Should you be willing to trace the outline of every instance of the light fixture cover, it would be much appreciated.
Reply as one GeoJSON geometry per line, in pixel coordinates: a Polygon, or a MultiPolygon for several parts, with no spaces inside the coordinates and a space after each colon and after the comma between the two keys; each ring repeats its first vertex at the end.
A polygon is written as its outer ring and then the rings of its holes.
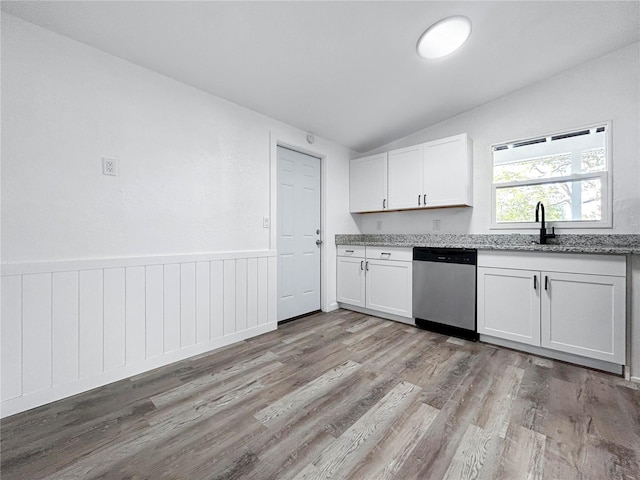
{"type": "Polygon", "coordinates": [[[443,57],[453,52],[462,46],[470,36],[471,30],[471,22],[467,17],[461,16],[452,16],[441,20],[430,26],[421,36],[417,44],[417,53],[421,58],[432,59],[443,57]]]}

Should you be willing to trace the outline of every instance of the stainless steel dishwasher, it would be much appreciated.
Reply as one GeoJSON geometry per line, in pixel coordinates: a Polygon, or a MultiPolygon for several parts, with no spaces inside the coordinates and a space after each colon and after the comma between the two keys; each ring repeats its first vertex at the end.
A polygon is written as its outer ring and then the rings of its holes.
{"type": "Polygon", "coordinates": [[[454,249],[413,247],[413,316],[418,327],[476,341],[478,337],[476,323],[476,275],[477,253],[476,249],[454,249]]]}

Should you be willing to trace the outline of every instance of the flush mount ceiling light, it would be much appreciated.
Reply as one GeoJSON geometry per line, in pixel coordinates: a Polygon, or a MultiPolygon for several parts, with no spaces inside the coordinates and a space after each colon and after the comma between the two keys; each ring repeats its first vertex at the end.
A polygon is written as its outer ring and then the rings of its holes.
{"type": "Polygon", "coordinates": [[[420,57],[426,59],[431,59],[440,58],[450,54],[462,46],[471,34],[471,22],[467,17],[461,16],[452,16],[439,21],[430,26],[422,35],[418,41],[417,46],[417,52],[420,57]]]}

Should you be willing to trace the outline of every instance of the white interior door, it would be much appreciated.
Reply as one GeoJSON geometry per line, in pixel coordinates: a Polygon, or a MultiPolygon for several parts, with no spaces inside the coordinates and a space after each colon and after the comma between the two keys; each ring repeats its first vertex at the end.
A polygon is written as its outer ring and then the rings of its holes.
{"type": "Polygon", "coordinates": [[[278,194],[277,227],[278,272],[278,322],[321,309],[320,308],[320,159],[278,146],[278,194]]]}

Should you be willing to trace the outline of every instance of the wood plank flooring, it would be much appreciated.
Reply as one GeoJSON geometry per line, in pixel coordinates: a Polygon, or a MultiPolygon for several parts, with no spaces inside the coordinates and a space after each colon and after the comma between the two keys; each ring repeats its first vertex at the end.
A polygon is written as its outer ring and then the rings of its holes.
{"type": "Polygon", "coordinates": [[[1,479],[297,479],[522,479],[640,479],[640,388],[618,377],[493,346],[456,339],[342,309],[328,314],[318,314],[280,326],[280,330],[2,420],[0,425],[1,479]]]}

